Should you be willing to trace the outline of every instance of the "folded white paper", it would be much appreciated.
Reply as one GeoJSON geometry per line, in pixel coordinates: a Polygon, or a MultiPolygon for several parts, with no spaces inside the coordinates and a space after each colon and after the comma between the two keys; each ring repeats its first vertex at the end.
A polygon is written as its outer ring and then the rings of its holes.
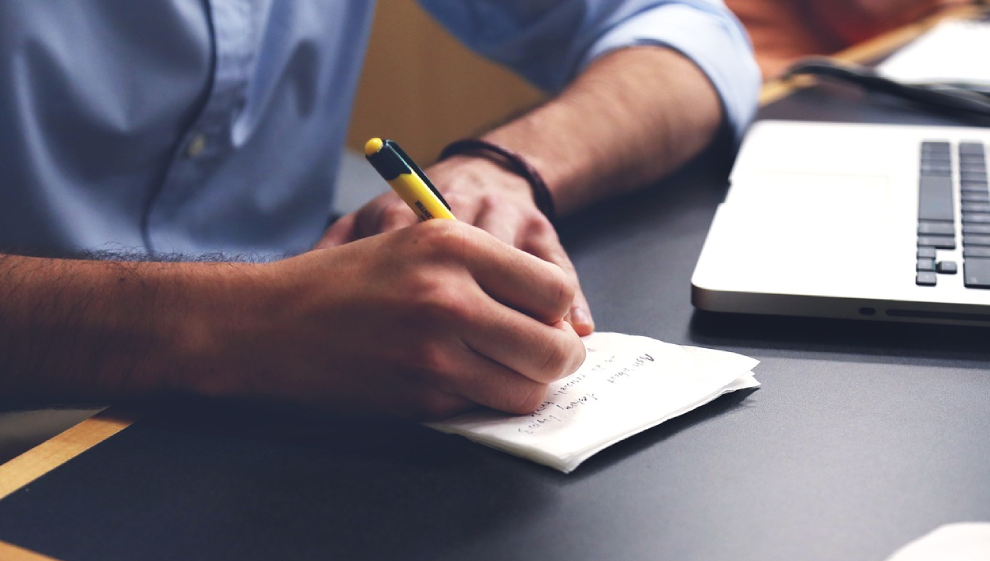
{"type": "Polygon", "coordinates": [[[598,332],[583,339],[587,350],[587,359],[574,374],[551,385],[547,398],[533,414],[514,416],[489,410],[469,412],[428,426],[444,432],[458,434],[480,443],[568,473],[597,452],[617,442],[698,407],[726,393],[759,385],[751,371],[759,362],[754,359],[730,352],[669,344],[651,338],[617,333],[598,332]]]}

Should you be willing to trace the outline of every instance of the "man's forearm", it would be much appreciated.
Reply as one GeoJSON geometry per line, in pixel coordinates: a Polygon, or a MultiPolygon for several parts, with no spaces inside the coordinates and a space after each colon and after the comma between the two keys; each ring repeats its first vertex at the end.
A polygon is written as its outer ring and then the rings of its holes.
{"type": "Polygon", "coordinates": [[[532,412],[544,398],[548,385],[579,368],[586,351],[577,334],[563,320],[575,296],[567,275],[557,267],[503,243],[479,229],[454,220],[431,220],[399,232],[388,233],[266,264],[230,263],[140,263],[0,257],[0,400],[6,404],[101,403],[171,394],[268,401],[338,411],[381,412],[420,419],[437,419],[478,404],[520,414],[532,412]]]}
{"type": "Polygon", "coordinates": [[[586,206],[597,200],[646,185],[678,168],[712,141],[722,120],[722,110],[716,91],[700,69],[680,54],[661,47],[644,46],[623,49],[609,54],[593,63],[558,97],[518,119],[487,134],[486,138],[509,147],[521,154],[541,172],[552,194],[559,214],[564,215],[586,206]]]}
{"type": "Polygon", "coordinates": [[[3,401],[94,402],[143,397],[157,393],[189,389],[188,376],[196,374],[188,367],[196,362],[196,354],[212,346],[218,310],[210,309],[226,299],[221,297],[231,273],[252,266],[243,264],[171,263],[146,263],[49,259],[5,255],[0,257],[0,391],[3,401]]]}

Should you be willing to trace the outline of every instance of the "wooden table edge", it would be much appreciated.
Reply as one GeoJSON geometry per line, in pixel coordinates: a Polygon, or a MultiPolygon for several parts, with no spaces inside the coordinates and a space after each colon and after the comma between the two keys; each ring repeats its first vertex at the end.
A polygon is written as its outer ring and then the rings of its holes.
{"type": "Polygon", "coordinates": [[[0,540],[0,559],[7,561],[58,561],[57,559],[43,555],[38,553],[0,540]]]}
{"type": "Polygon", "coordinates": [[[138,411],[130,411],[122,408],[104,410],[1,465],[0,466],[0,500],[117,433],[133,423],[139,416],[138,411]]]}

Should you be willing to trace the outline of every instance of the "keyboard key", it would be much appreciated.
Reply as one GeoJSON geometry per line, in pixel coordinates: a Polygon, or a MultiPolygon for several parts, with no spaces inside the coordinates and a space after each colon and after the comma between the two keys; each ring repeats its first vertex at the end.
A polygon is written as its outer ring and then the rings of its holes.
{"type": "Polygon", "coordinates": [[[936,267],[935,259],[922,258],[918,258],[916,265],[916,271],[920,272],[923,271],[935,271],[936,267]]]}
{"type": "Polygon", "coordinates": [[[964,262],[964,286],[972,288],[990,288],[990,258],[967,258],[964,262]]]}
{"type": "Polygon", "coordinates": [[[936,269],[937,273],[942,274],[956,274],[958,269],[957,265],[955,261],[942,261],[937,263],[936,269]]]}
{"type": "Polygon", "coordinates": [[[990,214],[984,213],[964,213],[962,216],[962,220],[963,224],[971,223],[972,224],[990,224],[990,214]]]}
{"type": "Polygon", "coordinates": [[[982,213],[990,213],[990,204],[986,203],[979,203],[967,202],[962,204],[962,212],[965,213],[969,212],[982,213]]]}
{"type": "Polygon", "coordinates": [[[931,246],[940,249],[955,249],[956,245],[954,236],[944,236],[929,235],[925,236],[918,236],[917,246],[931,246]]]}
{"type": "Polygon", "coordinates": [[[952,168],[951,161],[934,160],[932,161],[922,161],[919,168],[922,175],[934,175],[943,176],[951,174],[952,168]]]}
{"type": "Polygon", "coordinates": [[[962,230],[964,236],[968,234],[983,235],[990,235],[990,224],[974,224],[970,223],[968,224],[963,224],[962,230]]]}
{"type": "Polygon", "coordinates": [[[970,234],[963,237],[963,246],[990,246],[990,235],[980,235],[970,234]]]}
{"type": "Polygon", "coordinates": [[[960,180],[969,182],[972,181],[976,182],[981,181],[986,181],[987,175],[985,170],[974,171],[966,170],[960,170],[960,180]]]}
{"type": "Polygon", "coordinates": [[[951,178],[945,177],[921,176],[919,182],[919,220],[931,220],[954,221],[954,214],[951,178]]]}
{"type": "Polygon", "coordinates": [[[950,145],[948,141],[940,140],[924,140],[921,144],[922,153],[931,152],[950,152],[950,145]]]}
{"type": "Polygon", "coordinates": [[[920,246],[917,250],[917,258],[920,259],[925,258],[932,259],[936,259],[937,251],[935,247],[924,246],[920,246]]]}
{"type": "Polygon", "coordinates": [[[949,222],[920,221],[918,227],[918,235],[955,235],[955,227],[953,223],[949,222]]]}
{"type": "Polygon", "coordinates": [[[990,247],[980,246],[970,246],[963,248],[963,255],[964,259],[975,258],[990,258],[990,247]]]}
{"type": "Polygon", "coordinates": [[[981,191],[962,191],[961,198],[962,202],[990,203],[990,193],[986,189],[981,191]]]}
{"type": "Polygon", "coordinates": [[[962,192],[988,192],[988,183],[985,181],[961,180],[960,183],[960,188],[962,192]]]}
{"type": "Polygon", "coordinates": [[[972,142],[961,142],[958,147],[958,151],[960,155],[983,155],[985,151],[983,144],[980,142],[974,141],[972,142]]]}
{"type": "Polygon", "coordinates": [[[916,276],[916,284],[920,286],[935,286],[937,281],[937,276],[935,272],[926,271],[924,272],[918,272],[916,276]]]}

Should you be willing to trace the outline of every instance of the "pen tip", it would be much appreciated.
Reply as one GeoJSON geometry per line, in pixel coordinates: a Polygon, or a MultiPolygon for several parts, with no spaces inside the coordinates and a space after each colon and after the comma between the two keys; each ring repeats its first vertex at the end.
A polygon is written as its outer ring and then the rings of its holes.
{"type": "Polygon", "coordinates": [[[381,139],[376,137],[376,138],[369,139],[365,145],[365,152],[366,156],[370,156],[380,151],[384,144],[381,139]]]}

